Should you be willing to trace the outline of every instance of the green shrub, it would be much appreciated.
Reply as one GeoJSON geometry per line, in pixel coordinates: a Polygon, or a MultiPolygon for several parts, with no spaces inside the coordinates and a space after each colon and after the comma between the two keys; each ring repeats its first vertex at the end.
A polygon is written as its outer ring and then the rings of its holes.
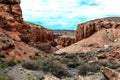
{"type": "Polygon", "coordinates": [[[0,58],[5,58],[5,55],[1,54],[0,53],[0,58]]]}
{"type": "Polygon", "coordinates": [[[110,67],[108,68],[116,69],[120,67],[120,64],[114,62],[106,61],[98,61],[99,66],[110,67]]]}
{"type": "Polygon", "coordinates": [[[0,73],[0,80],[14,80],[13,77],[11,77],[6,74],[4,74],[0,73]]]}
{"type": "Polygon", "coordinates": [[[79,63],[75,61],[76,62],[69,62],[67,63],[67,67],[71,68],[75,68],[80,65],[79,64],[79,63]]]}
{"type": "Polygon", "coordinates": [[[37,63],[33,61],[31,62],[24,62],[22,65],[22,67],[30,70],[39,70],[39,67],[37,63]]]}
{"type": "Polygon", "coordinates": [[[4,80],[7,76],[6,74],[0,74],[0,80],[4,80]]]}
{"type": "Polygon", "coordinates": [[[65,54],[65,56],[63,57],[70,59],[74,59],[72,58],[76,57],[76,54],[65,54]]]}
{"type": "Polygon", "coordinates": [[[22,67],[27,69],[34,70],[41,70],[46,73],[50,73],[55,76],[59,78],[66,77],[70,76],[70,74],[65,67],[58,62],[56,62],[48,58],[44,58],[31,62],[27,62],[22,65],[22,67]]]}
{"type": "Polygon", "coordinates": [[[24,54],[27,54],[27,52],[24,52],[24,54]]]}
{"type": "Polygon", "coordinates": [[[7,43],[7,40],[2,40],[1,42],[5,44],[7,43]]]}
{"type": "Polygon", "coordinates": [[[6,76],[1,80],[13,80],[15,79],[11,76],[8,76],[6,73],[6,76]]]}
{"type": "Polygon", "coordinates": [[[39,67],[41,71],[42,70],[45,72],[50,72],[51,73],[55,76],[60,78],[63,77],[68,76],[66,77],[70,76],[70,73],[66,70],[64,66],[59,63],[53,61],[48,59],[45,59],[41,61],[41,62],[39,67]]]}
{"type": "Polygon", "coordinates": [[[99,70],[99,66],[98,66],[94,64],[85,63],[81,63],[78,67],[79,73],[81,75],[86,75],[90,72],[98,72],[99,70]]]}

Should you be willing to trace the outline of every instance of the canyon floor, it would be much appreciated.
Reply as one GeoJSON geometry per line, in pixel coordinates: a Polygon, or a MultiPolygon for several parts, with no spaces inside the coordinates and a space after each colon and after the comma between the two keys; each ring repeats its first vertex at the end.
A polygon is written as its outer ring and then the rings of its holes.
{"type": "MultiPolygon", "coordinates": [[[[30,59],[25,61],[19,60],[14,61],[13,59],[7,60],[3,58],[0,59],[0,61],[2,64],[0,65],[1,69],[1,80],[2,80],[3,77],[6,80],[114,80],[115,77],[115,80],[119,80],[120,65],[119,58],[120,58],[119,45],[117,46],[117,50],[115,46],[109,46],[105,45],[107,46],[100,47],[97,49],[75,52],[76,51],[72,50],[74,52],[62,52],[58,54],[55,50],[55,52],[45,53],[44,51],[38,55],[30,57],[30,59]],[[112,76],[113,75],[117,74],[116,75],[118,76],[112,76]],[[113,77],[113,79],[109,79],[112,78],[113,77]],[[103,71],[102,70],[103,67],[103,71]],[[104,71],[104,73],[102,72],[104,71]]],[[[56,34],[63,38],[72,38],[69,36],[75,37],[75,31],[70,31],[64,30],[66,31],[56,30],[58,31],[54,31],[55,36],[56,34]]],[[[78,41],[77,43],[74,44],[80,44],[78,41]]],[[[65,47],[64,47],[60,49],[62,49],[67,48],[65,47]]],[[[72,45],[68,45],[70,46],[66,46],[69,47],[72,45]]],[[[69,49],[65,49],[66,51],[69,49]]],[[[115,43],[119,44],[116,42],[115,42],[115,43]]]]}
{"type": "Polygon", "coordinates": [[[48,29],[43,26],[24,21],[22,15],[22,10],[20,6],[20,0],[0,0],[0,54],[0,80],[120,80],[120,17],[110,17],[93,20],[83,23],[78,24],[77,28],[74,32],[74,30],[52,30],[48,29]]]}

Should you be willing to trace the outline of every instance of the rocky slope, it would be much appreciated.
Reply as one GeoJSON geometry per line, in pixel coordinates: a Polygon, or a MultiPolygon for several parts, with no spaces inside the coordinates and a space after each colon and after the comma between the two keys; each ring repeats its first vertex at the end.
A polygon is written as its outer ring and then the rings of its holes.
{"type": "MultiPolygon", "coordinates": [[[[24,46],[22,47],[24,48],[26,46],[31,46],[41,50],[45,52],[51,52],[56,51],[59,45],[62,45],[60,46],[65,47],[74,43],[75,41],[75,39],[71,38],[60,37],[55,40],[56,39],[55,36],[52,31],[45,28],[41,26],[35,24],[29,23],[24,21],[22,17],[22,11],[20,5],[20,0],[0,0],[0,12],[1,10],[0,17],[0,26],[1,32],[3,35],[5,31],[6,35],[5,33],[5,36],[11,39],[13,39],[11,43],[14,45],[17,45],[16,41],[17,42],[19,42],[19,44],[25,44],[20,47],[24,46]],[[6,34],[7,34],[11,37],[8,37],[6,34]],[[3,33],[2,30],[4,30],[4,31],[3,33]],[[12,43],[13,42],[15,43],[12,43]]],[[[25,55],[26,53],[27,55],[26,50],[21,53],[20,50],[17,52],[24,56],[24,53],[25,52],[25,55]]],[[[30,48],[30,51],[31,53],[29,53],[34,55],[37,52],[39,51],[34,51],[33,53],[31,50],[34,50],[30,48]]],[[[9,53],[7,49],[6,51],[9,53]]],[[[10,54],[12,54],[12,55],[16,52],[10,54]]],[[[17,47],[15,46],[14,46],[15,48],[17,47]]],[[[3,51],[2,54],[4,54],[3,51]]],[[[8,46],[7,43],[6,45],[8,46]]],[[[2,37],[1,38],[2,40],[2,37]]],[[[13,49],[14,51],[14,48],[13,49]]],[[[29,52],[29,49],[28,50],[29,52]]]]}
{"type": "Polygon", "coordinates": [[[22,12],[20,6],[20,0],[0,0],[0,27],[6,30],[7,30],[11,31],[9,30],[15,31],[18,26],[22,26],[19,24],[23,23],[22,14],[22,12]]]}
{"type": "Polygon", "coordinates": [[[32,47],[31,47],[23,42],[21,40],[19,36],[18,37],[19,33],[17,32],[13,32],[0,29],[0,52],[1,58],[5,58],[4,57],[11,59],[20,59],[20,60],[24,59],[28,59],[32,56],[35,56],[35,54],[40,52],[40,51],[32,47]]]}
{"type": "MultiPolygon", "coordinates": [[[[102,24],[102,28],[99,26],[99,27],[94,26],[92,22],[86,27],[78,28],[77,33],[76,40],[80,42],[73,44],[75,42],[75,38],[68,37],[64,36],[55,37],[55,36],[52,31],[45,28],[44,27],[29,23],[25,22],[24,21],[22,17],[22,11],[20,7],[20,0],[0,0],[0,52],[0,75],[6,73],[10,76],[14,78],[16,80],[21,80],[32,79],[39,80],[44,78],[49,80],[54,78],[54,76],[59,78],[55,78],[55,79],[68,77],[73,80],[77,79],[73,77],[76,77],[76,75],[78,80],[82,79],[81,78],[80,75],[89,75],[89,77],[85,76],[86,80],[91,80],[95,79],[101,80],[104,78],[103,75],[96,76],[96,71],[97,73],[101,65],[104,66],[103,64],[99,64],[99,60],[104,62],[104,59],[108,59],[108,61],[114,61],[118,63],[120,62],[120,50],[119,52],[120,46],[120,36],[119,21],[117,22],[118,19],[115,18],[114,21],[110,22],[111,20],[107,19],[103,19],[102,18],[103,22],[100,22],[100,26],[102,24]],[[39,56],[40,54],[45,53],[42,51],[51,52],[52,52],[56,50],[56,45],[60,45],[67,48],[65,48],[60,50],[55,53],[69,52],[67,53],[77,53],[73,55],[71,54],[49,54],[45,54],[41,56],[39,56]],[[33,56],[38,56],[40,57],[30,61],[17,65],[13,67],[15,64],[13,59],[21,60],[21,59],[25,60],[31,58],[33,59],[33,56]],[[49,76],[45,76],[44,73],[47,74],[49,73],[53,75],[49,76]],[[90,74],[94,75],[91,79],[89,74],[90,74]],[[10,61],[3,58],[7,58],[11,59],[10,61]],[[80,52],[84,52],[85,54],[86,55],[79,53],[80,52]],[[91,25],[94,27],[87,27],[91,25]],[[110,24],[106,24],[106,20],[108,23],[110,24]],[[65,47],[69,45],[72,45],[68,47],[65,47]],[[9,67],[12,66],[9,70],[8,66],[9,67]],[[95,74],[93,74],[89,72],[93,72],[95,74]],[[50,76],[54,75],[52,78],[50,76]],[[111,26],[112,23],[112,27],[111,26]]],[[[118,69],[120,65],[110,62],[106,62],[110,64],[109,66],[118,69]]],[[[106,74],[105,75],[109,78],[105,71],[101,71],[106,74]]],[[[98,21],[97,25],[99,25],[99,20],[98,21]]],[[[114,75],[118,78],[120,77],[118,76],[114,75]]],[[[10,78],[7,79],[10,80],[10,78]]]]}
{"type": "Polygon", "coordinates": [[[31,42],[39,41],[40,42],[47,42],[48,40],[52,40],[52,42],[54,38],[53,37],[53,32],[49,30],[37,25],[24,22],[22,16],[22,11],[20,7],[20,0],[5,0],[7,1],[1,0],[0,2],[1,14],[0,12],[1,21],[0,25],[2,26],[0,27],[6,30],[13,31],[21,32],[20,33],[21,36],[20,37],[24,42],[26,38],[27,41],[27,39],[31,42]]]}
{"type": "Polygon", "coordinates": [[[55,53],[61,53],[65,52],[70,53],[75,53],[84,52],[97,50],[110,47],[119,48],[120,46],[119,47],[120,41],[120,35],[119,31],[120,33],[119,25],[119,17],[117,18],[108,18],[100,19],[92,21],[87,22],[85,23],[79,24],[79,25],[76,32],[76,41],[78,41],[78,42],[65,48],[59,50],[55,53]],[[111,19],[113,20],[108,20],[111,19]],[[118,21],[114,21],[117,20],[118,20],[118,21]]]}
{"type": "Polygon", "coordinates": [[[40,26],[33,24],[24,22],[22,16],[22,11],[20,5],[20,0],[0,0],[0,30],[1,34],[0,39],[1,42],[0,43],[1,44],[0,51],[1,54],[8,58],[13,58],[13,57],[17,59],[27,59],[31,56],[34,56],[37,52],[37,54],[41,52],[42,51],[36,50],[39,48],[40,49],[45,51],[49,51],[49,52],[53,50],[55,48],[51,47],[54,46],[54,36],[52,31],[44,28],[41,26],[40,26]],[[36,47],[37,49],[36,49],[32,47],[36,47]]]}
{"type": "Polygon", "coordinates": [[[22,34],[20,36],[22,41],[30,45],[42,50],[46,52],[50,52],[54,51],[54,48],[53,47],[55,46],[54,39],[54,35],[52,31],[45,28],[41,26],[30,23],[24,23],[24,26],[19,28],[19,30],[18,31],[22,34]]]}

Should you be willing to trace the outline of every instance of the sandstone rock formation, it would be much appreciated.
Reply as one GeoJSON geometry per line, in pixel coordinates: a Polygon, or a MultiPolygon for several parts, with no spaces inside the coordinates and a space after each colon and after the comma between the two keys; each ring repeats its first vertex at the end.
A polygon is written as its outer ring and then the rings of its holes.
{"type": "Polygon", "coordinates": [[[120,80],[120,73],[117,72],[109,68],[105,67],[103,67],[102,69],[101,67],[101,72],[102,72],[104,76],[108,78],[108,80],[120,80]]]}
{"type": "Polygon", "coordinates": [[[75,31],[73,30],[53,30],[54,35],[54,39],[55,43],[57,49],[60,49],[68,46],[75,43],[75,31]]]}
{"type": "Polygon", "coordinates": [[[22,11],[20,7],[20,0],[0,0],[0,30],[1,34],[0,39],[1,40],[0,45],[1,43],[0,52],[1,54],[8,58],[12,58],[15,57],[17,59],[26,59],[30,58],[30,57],[35,55],[35,53],[39,53],[39,50],[38,50],[32,47],[36,47],[43,50],[48,51],[48,52],[53,50],[55,48],[51,47],[54,46],[54,36],[52,31],[44,28],[41,26],[40,26],[33,24],[24,22],[22,16],[22,11]]]}
{"type": "Polygon", "coordinates": [[[18,59],[16,60],[21,59],[19,60],[24,59],[29,59],[31,55],[32,56],[35,56],[35,53],[41,52],[40,51],[32,47],[31,47],[23,42],[22,42],[17,34],[18,33],[6,31],[0,29],[0,55],[4,55],[4,57],[11,59],[18,59]]]}
{"type": "Polygon", "coordinates": [[[25,23],[24,28],[25,26],[24,30],[23,27],[21,30],[17,30],[23,35],[21,36],[23,40],[24,41],[28,39],[27,43],[28,42],[46,42],[53,41],[54,40],[54,36],[52,31],[42,27],[42,26],[37,25],[30,23],[25,23]]]}
{"type": "Polygon", "coordinates": [[[22,41],[35,47],[43,50],[46,52],[53,52],[54,50],[53,51],[52,46],[54,46],[54,35],[52,31],[42,27],[43,26],[39,26],[31,23],[24,23],[24,26],[23,24],[24,27],[19,27],[18,32],[22,33],[21,34],[20,36],[22,41]]]}
{"type": "Polygon", "coordinates": [[[23,21],[22,16],[22,12],[20,6],[20,0],[0,0],[0,27],[3,28],[7,30],[11,30],[15,31],[17,26],[19,26],[21,22],[22,24],[23,21]]]}
{"type": "Polygon", "coordinates": [[[120,59],[120,51],[112,51],[112,52],[105,54],[98,54],[96,57],[99,59],[97,60],[101,59],[105,59],[109,60],[110,59],[114,61],[115,62],[119,63],[120,61],[119,57],[120,59]]]}
{"type": "Polygon", "coordinates": [[[29,40],[33,42],[35,41],[46,42],[49,40],[53,40],[53,35],[52,31],[49,30],[44,28],[41,26],[36,25],[28,23],[25,23],[22,18],[22,11],[20,7],[20,0],[1,0],[0,3],[0,9],[1,7],[0,11],[1,9],[0,18],[1,16],[0,20],[1,18],[0,22],[1,20],[0,26],[1,24],[1,28],[3,28],[7,30],[16,31],[21,32],[19,33],[23,36],[19,36],[22,38],[24,37],[28,38],[29,36],[29,40]]]}
{"type": "Polygon", "coordinates": [[[20,33],[19,37],[20,37],[22,41],[30,45],[40,49],[46,52],[52,52],[55,50],[52,49],[52,45],[54,48],[55,44],[54,39],[54,35],[52,31],[42,27],[43,26],[39,26],[31,23],[25,23],[24,21],[24,25],[20,27],[17,27],[17,31],[20,33]]]}
{"type": "Polygon", "coordinates": [[[104,18],[102,19],[100,19],[91,21],[84,23],[78,25],[76,32],[76,41],[79,41],[90,36],[96,32],[102,29],[116,28],[120,27],[120,23],[119,22],[118,23],[119,17],[117,21],[116,18],[106,18],[108,19],[104,18]]]}
{"type": "Polygon", "coordinates": [[[55,40],[57,45],[62,45],[64,47],[71,45],[71,44],[75,43],[75,38],[65,37],[60,37],[60,36],[55,40]]]}
{"type": "MultiPolygon", "coordinates": [[[[119,34],[120,30],[120,26],[119,25],[120,21],[115,21],[113,18],[110,22],[108,17],[108,21],[107,18],[105,19],[100,19],[88,22],[81,24],[79,24],[76,34],[76,39],[78,42],[69,46],[65,48],[59,49],[61,50],[56,51],[56,53],[61,53],[65,52],[70,53],[74,53],[85,52],[98,50],[103,48],[104,49],[111,47],[116,48],[120,48],[120,32],[119,34]],[[113,25],[111,27],[109,24],[109,27],[105,25],[108,23],[113,25]],[[100,21],[101,21],[102,20],[102,22],[97,22],[100,21]],[[97,24],[96,26],[93,24],[97,24]],[[90,26],[91,25],[93,26],[90,26]]],[[[119,20],[119,18],[116,19],[119,20]]]]}

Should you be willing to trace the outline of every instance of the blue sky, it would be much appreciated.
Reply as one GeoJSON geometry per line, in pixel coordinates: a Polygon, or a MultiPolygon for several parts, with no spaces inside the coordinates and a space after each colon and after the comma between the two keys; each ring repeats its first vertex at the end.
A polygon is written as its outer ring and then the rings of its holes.
{"type": "Polygon", "coordinates": [[[95,19],[100,18],[112,16],[120,16],[120,0],[21,0],[21,4],[23,15],[24,20],[30,22],[38,24],[50,29],[56,29],[75,30],[78,24],[84,22],[95,19]]]}

